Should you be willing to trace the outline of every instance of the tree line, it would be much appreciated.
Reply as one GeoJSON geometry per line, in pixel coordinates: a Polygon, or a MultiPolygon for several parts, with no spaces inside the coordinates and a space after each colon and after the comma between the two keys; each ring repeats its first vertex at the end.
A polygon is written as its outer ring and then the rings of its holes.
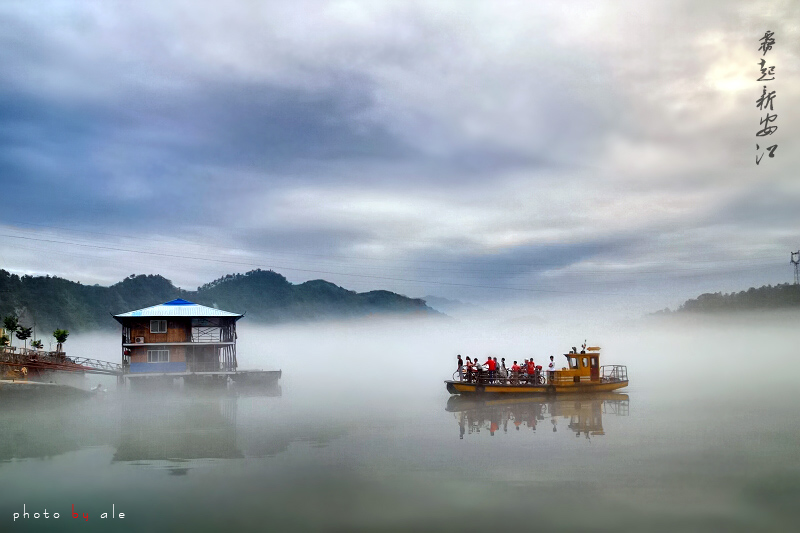
{"type": "MultiPolygon", "coordinates": [[[[0,337],[0,346],[13,346],[13,336],[15,335],[19,340],[23,341],[23,347],[27,350],[27,340],[32,336],[33,328],[22,326],[19,322],[19,317],[15,315],[9,315],[4,317],[3,322],[4,332],[0,337]]],[[[63,344],[67,339],[70,331],[62,329],[56,329],[52,334],[57,343],[57,352],[62,352],[63,344]]],[[[35,339],[31,341],[31,347],[38,349],[43,349],[43,342],[39,339],[35,339]]]]}
{"type": "Polygon", "coordinates": [[[726,293],[719,292],[702,294],[696,298],[687,300],[674,311],[666,309],[656,314],[677,313],[710,313],[765,310],[800,309],[800,285],[786,283],[774,286],[768,285],[757,288],[752,287],[745,291],[726,293]]]}
{"type": "Polygon", "coordinates": [[[248,319],[264,323],[275,323],[333,318],[359,317],[387,313],[414,314],[438,314],[422,301],[382,290],[359,293],[345,289],[324,280],[314,280],[298,284],[291,283],[279,273],[269,270],[253,270],[244,274],[227,275],[190,291],[175,287],[170,280],[158,275],[132,275],[110,286],[88,285],[53,276],[19,276],[0,269],[0,316],[29,316],[31,321],[44,330],[60,328],[75,332],[120,327],[111,315],[147,307],[178,298],[183,298],[200,304],[235,312],[246,313],[248,319]]]}

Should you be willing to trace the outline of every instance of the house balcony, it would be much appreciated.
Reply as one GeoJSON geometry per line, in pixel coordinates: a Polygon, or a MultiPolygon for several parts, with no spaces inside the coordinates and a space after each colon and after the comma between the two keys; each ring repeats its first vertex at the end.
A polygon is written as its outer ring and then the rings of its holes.
{"type": "Polygon", "coordinates": [[[148,346],[230,346],[235,345],[235,341],[226,342],[222,341],[187,342],[166,342],[132,343],[123,341],[122,347],[126,348],[130,348],[148,346]]]}

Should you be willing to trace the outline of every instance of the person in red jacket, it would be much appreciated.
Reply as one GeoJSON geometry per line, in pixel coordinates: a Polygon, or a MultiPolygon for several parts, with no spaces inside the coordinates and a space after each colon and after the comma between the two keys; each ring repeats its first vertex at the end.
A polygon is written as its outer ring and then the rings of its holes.
{"type": "Polygon", "coordinates": [[[512,366],[511,369],[511,380],[512,384],[518,384],[519,382],[519,376],[521,369],[521,368],[517,363],[517,361],[514,361],[512,366]]]}
{"type": "Polygon", "coordinates": [[[494,382],[495,373],[496,369],[496,363],[491,357],[487,357],[487,361],[486,364],[489,374],[489,382],[492,383],[494,382]]]}
{"type": "Polygon", "coordinates": [[[535,366],[536,366],[533,360],[534,359],[529,359],[527,363],[527,367],[526,369],[527,373],[531,379],[532,379],[535,373],[535,366]]]}

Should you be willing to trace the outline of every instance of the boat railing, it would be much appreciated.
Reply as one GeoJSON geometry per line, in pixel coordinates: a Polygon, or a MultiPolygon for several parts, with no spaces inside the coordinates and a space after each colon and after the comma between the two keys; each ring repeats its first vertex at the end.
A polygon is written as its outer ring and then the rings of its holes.
{"type": "Polygon", "coordinates": [[[460,377],[457,369],[453,374],[453,381],[460,381],[484,385],[491,384],[509,384],[513,385],[528,384],[546,384],[546,372],[542,371],[530,375],[525,372],[521,372],[516,375],[509,371],[506,376],[500,371],[496,371],[495,375],[491,378],[488,371],[478,372],[473,372],[470,376],[465,370],[461,370],[460,377]]]}
{"type": "Polygon", "coordinates": [[[628,381],[627,371],[627,367],[623,365],[605,365],[600,367],[600,376],[602,382],[615,382],[628,381]]]}
{"type": "MultiPolygon", "coordinates": [[[[523,371],[516,375],[510,372],[505,376],[499,371],[491,378],[488,371],[474,372],[468,375],[465,369],[460,372],[456,370],[453,374],[453,381],[460,381],[484,385],[489,384],[509,384],[514,385],[525,384],[540,385],[551,383],[556,385],[575,382],[578,378],[571,375],[563,376],[561,371],[554,371],[550,377],[548,371],[535,372],[532,376],[523,371]]],[[[606,365],[600,367],[600,382],[607,383],[628,382],[627,367],[623,365],[606,365]]],[[[598,378],[590,376],[581,376],[579,381],[594,381],[598,378]]]]}

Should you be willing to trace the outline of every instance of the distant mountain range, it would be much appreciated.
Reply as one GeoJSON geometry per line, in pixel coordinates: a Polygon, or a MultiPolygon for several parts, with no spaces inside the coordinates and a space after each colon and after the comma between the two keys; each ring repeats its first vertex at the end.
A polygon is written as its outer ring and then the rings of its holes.
{"type": "Polygon", "coordinates": [[[441,315],[420,299],[409,298],[392,292],[379,290],[361,293],[348,290],[323,280],[315,280],[293,285],[282,275],[273,271],[255,270],[242,274],[228,275],[199,287],[196,291],[188,291],[175,287],[172,282],[159,275],[133,275],[109,287],[85,285],[58,277],[44,276],[16,276],[0,268],[0,319],[10,314],[22,315],[22,321],[35,322],[44,332],[53,327],[77,331],[114,328],[118,326],[111,315],[151,306],[177,298],[182,298],[204,305],[246,314],[247,318],[261,323],[276,323],[336,318],[348,318],[387,314],[420,315],[441,315]]]}
{"type": "Polygon", "coordinates": [[[753,311],[780,310],[800,310],[800,285],[788,284],[770,285],[750,289],[736,293],[706,293],[687,301],[674,311],[667,309],[654,313],[654,315],[662,315],[680,313],[723,313],[753,311]]]}

